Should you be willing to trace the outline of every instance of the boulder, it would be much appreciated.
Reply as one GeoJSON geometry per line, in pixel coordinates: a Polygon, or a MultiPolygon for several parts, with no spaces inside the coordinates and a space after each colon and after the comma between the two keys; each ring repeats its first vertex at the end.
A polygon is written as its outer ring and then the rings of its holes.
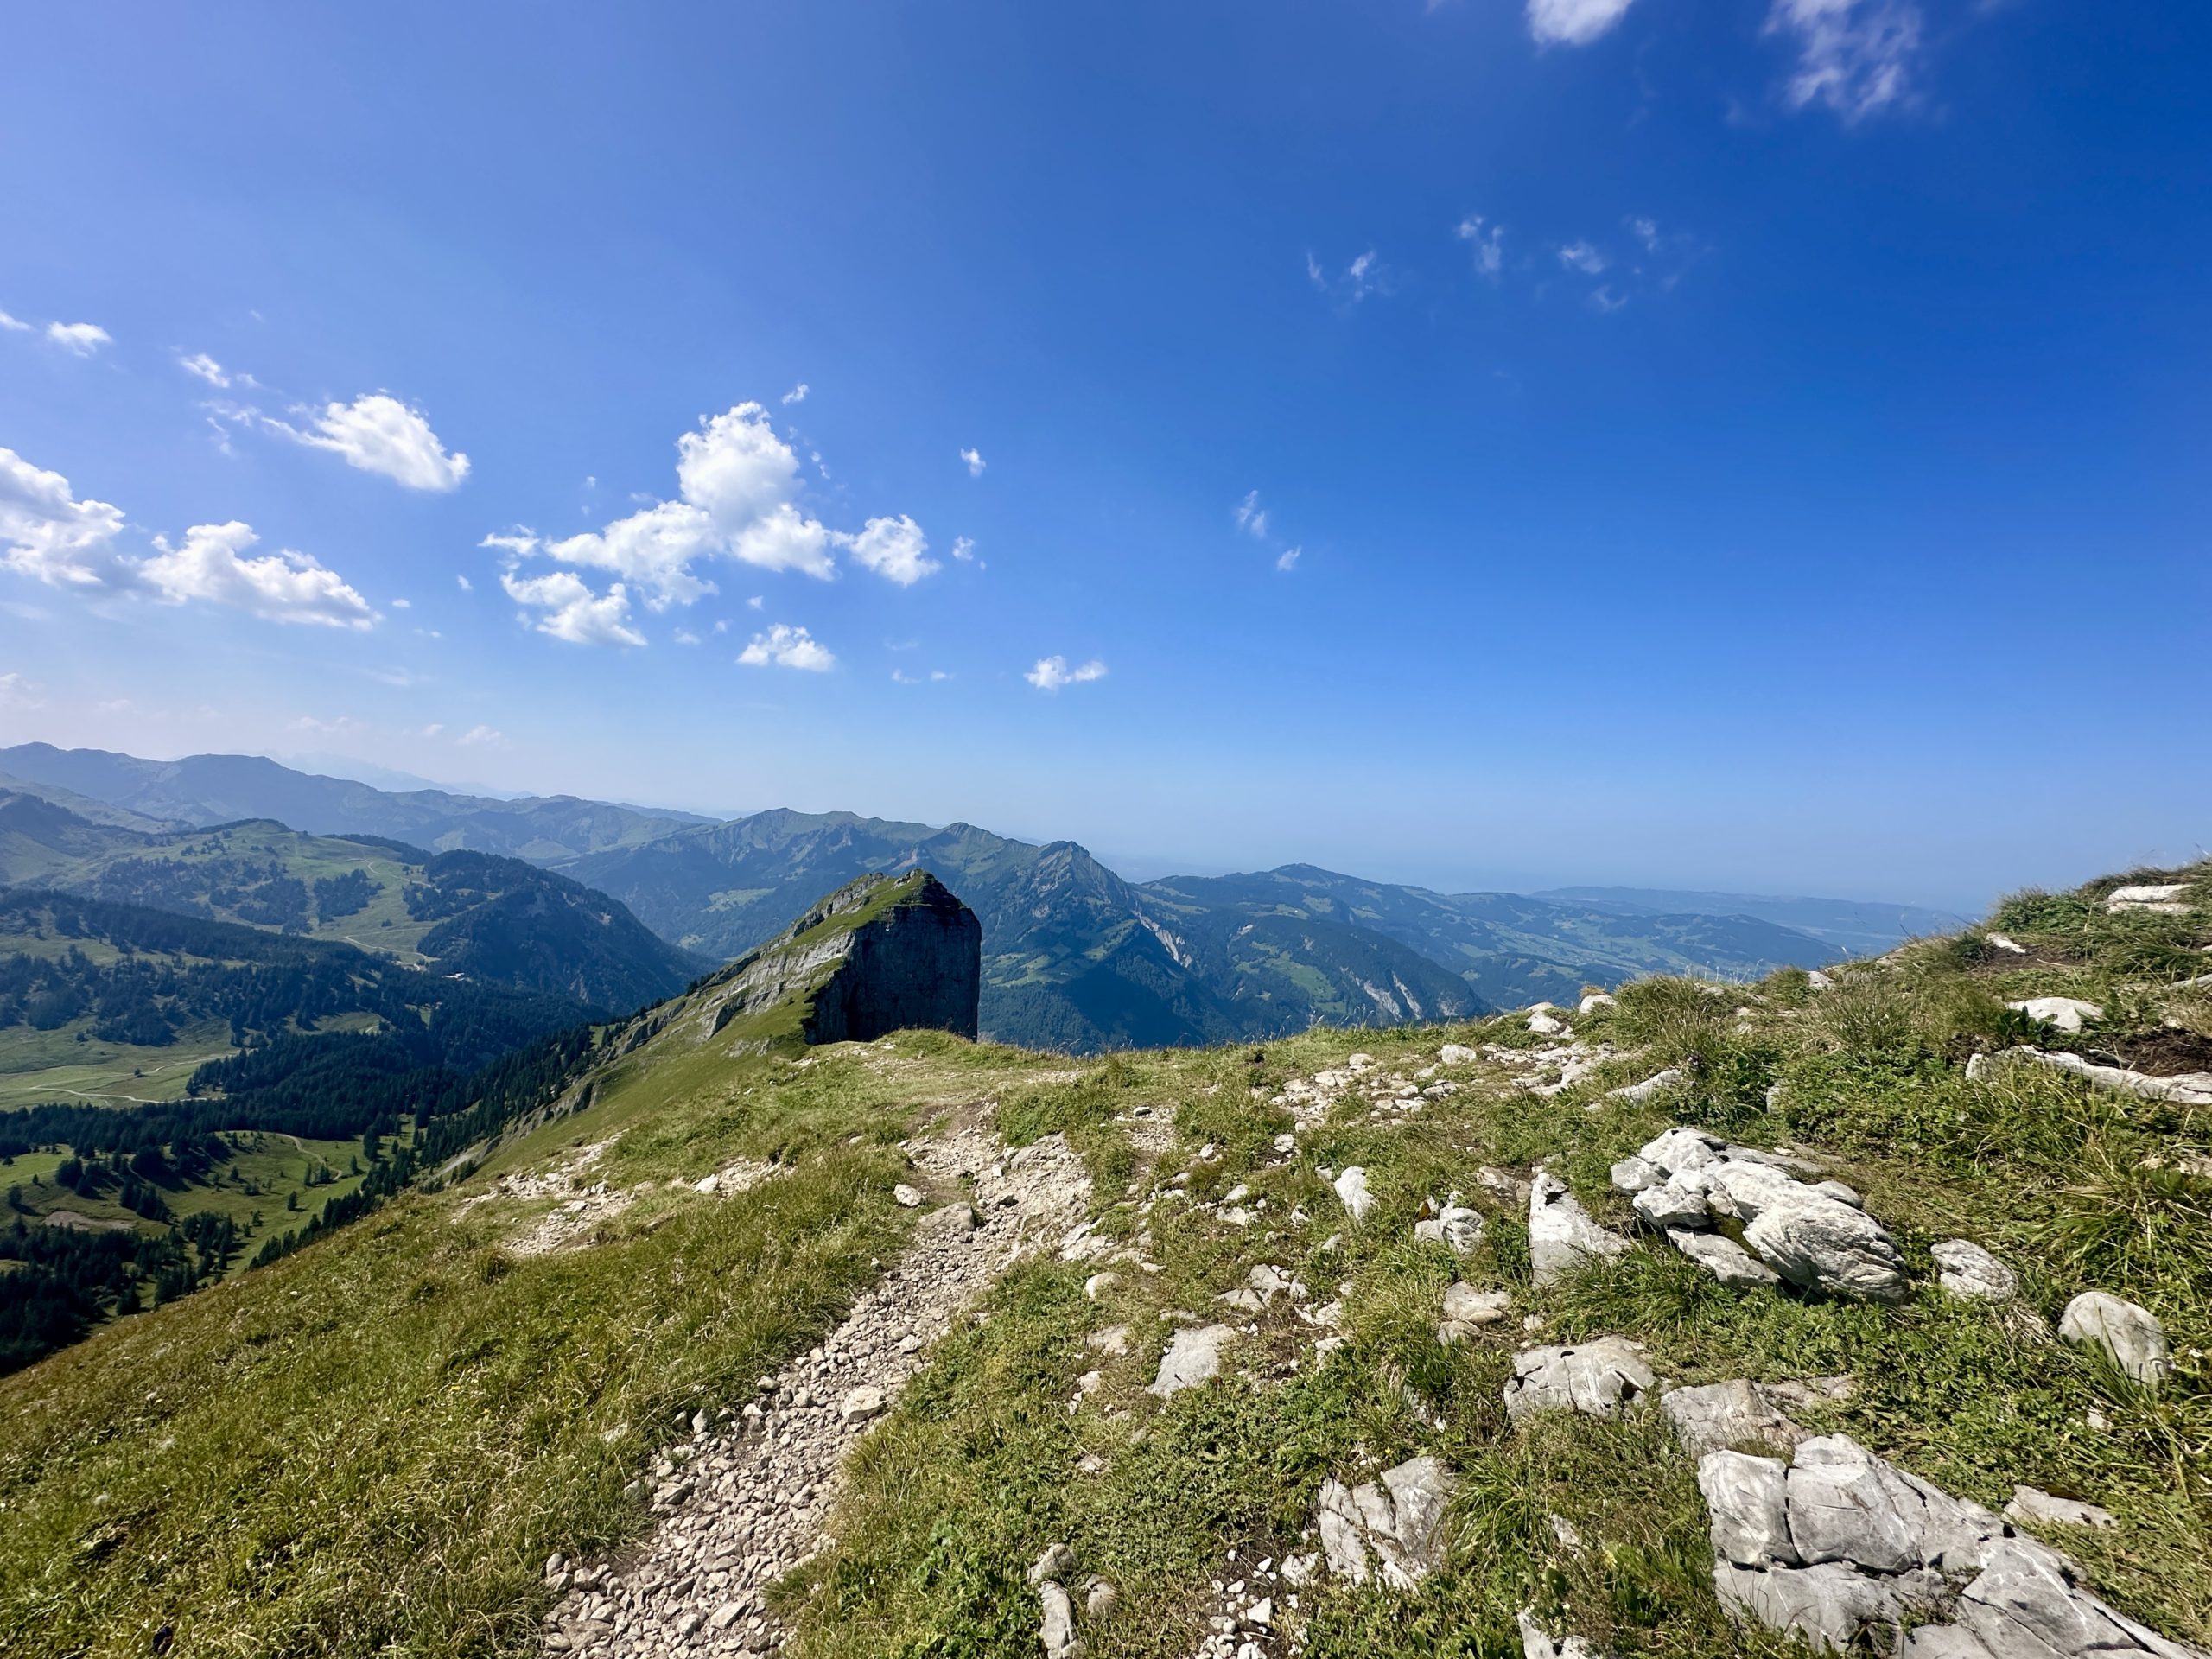
{"type": "Polygon", "coordinates": [[[1367,1582],[1370,1553],[1379,1561],[1382,1581],[1393,1590],[1408,1590],[1441,1563],[1446,1546],[1443,1520],[1455,1481],[1436,1459],[1422,1455],[1385,1471],[1377,1481],[1349,1487],[1332,1478],[1322,1484],[1316,1520],[1331,1572],[1356,1584],[1367,1582]]]}
{"type": "Polygon", "coordinates": [[[1176,1330],[1160,1363],[1156,1376],[1148,1391],[1163,1400],[1187,1388],[1206,1382],[1219,1374],[1221,1348],[1236,1334],[1231,1326],[1218,1324],[1200,1327],[1185,1327],[1176,1330]]]}
{"type": "Polygon", "coordinates": [[[2124,1373],[2139,1382],[2153,1386],[2163,1381],[2171,1369],[2168,1344],[2163,1325],[2156,1317],[2141,1306],[2104,1292],[2088,1292],[2075,1297],[2065,1306],[2057,1330],[2062,1339],[2103,1349],[2124,1373]]]}
{"type": "Polygon", "coordinates": [[[1583,1266],[1618,1256],[1631,1248],[1628,1240],[1599,1225],[1558,1179],[1540,1169],[1530,1186],[1529,1227],[1532,1277],[1536,1285],[1546,1285],[1583,1266]]]}
{"type": "Polygon", "coordinates": [[[2010,1300],[2018,1294],[2018,1281],[2012,1270],[1983,1248],[1966,1240],[1948,1240],[1934,1245],[1930,1252],[1939,1268],[1939,1285],[1948,1295],[1998,1303],[2010,1300]]]}
{"type": "Polygon", "coordinates": [[[2183,899],[2190,889],[2190,883],[2132,884],[2115,889],[2106,897],[2106,909],[2109,914],[2137,910],[2169,914],[2183,914],[2190,907],[2183,899]]]}
{"type": "Polygon", "coordinates": [[[1504,1403],[1510,1418],[1516,1421],[1540,1411],[1562,1408],[1595,1416],[1611,1417],[1656,1389],[1656,1378],[1644,1362],[1643,1344],[1619,1337],[1607,1337],[1586,1344],[1532,1349],[1515,1356],[1514,1376],[1504,1388],[1504,1403]]]}

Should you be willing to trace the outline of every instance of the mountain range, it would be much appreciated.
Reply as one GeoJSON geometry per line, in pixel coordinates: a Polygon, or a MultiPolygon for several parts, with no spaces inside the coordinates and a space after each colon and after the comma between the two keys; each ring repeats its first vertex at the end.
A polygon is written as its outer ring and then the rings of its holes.
{"type": "MultiPolygon", "coordinates": [[[[79,827],[48,824],[60,843],[43,865],[0,822],[0,876],[161,905],[163,884],[119,886],[118,861],[138,870],[153,854],[88,855],[86,836],[149,836],[173,857],[194,859],[192,834],[253,819],[257,857],[328,863],[313,841],[381,836],[429,853],[465,851],[519,859],[579,883],[602,915],[631,915],[694,966],[736,956],[772,937],[817,896],[868,873],[931,869],[974,909],[984,925],[983,1034],[1029,1046],[1082,1051],[1266,1039],[1323,1022],[1388,1025],[1458,1018],[1537,1000],[1572,1001],[1585,988],[1656,971],[1745,979],[1786,964],[1810,967],[1955,923],[1939,912],[1841,901],[1589,887],[1543,893],[1444,893],[1296,865],[1255,874],[1126,881],[1074,841],[1027,843],[977,828],[773,810],[728,821],[561,796],[501,800],[434,789],[396,791],[296,771],[258,756],[203,755],[168,761],[33,743],[0,750],[0,774],[73,812],[79,827]],[[288,852],[270,839],[278,824],[304,838],[288,852]]],[[[315,914],[307,930],[379,948],[429,949],[420,938],[372,938],[315,914]]],[[[253,915],[186,894],[205,913],[254,921],[253,915]]],[[[502,982],[550,989],[512,973],[502,982]]]]}

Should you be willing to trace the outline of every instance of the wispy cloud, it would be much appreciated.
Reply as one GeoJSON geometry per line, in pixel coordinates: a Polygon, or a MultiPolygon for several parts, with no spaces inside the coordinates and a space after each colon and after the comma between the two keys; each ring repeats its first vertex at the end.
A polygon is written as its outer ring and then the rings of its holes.
{"type": "Polygon", "coordinates": [[[1255,489],[1249,492],[1234,508],[1234,518],[1238,527],[1256,539],[1264,539],[1268,534],[1268,513],[1260,504],[1259,492],[1255,489]]]}
{"type": "Polygon", "coordinates": [[[218,361],[204,352],[181,356],[177,359],[179,366],[188,372],[219,389],[227,389],[232,383],[231,378],[218,361]]]}
{"type": "Polygon", "coordinates": [[[19,320],[3,310],[0,310],[0,332],[30,332],[32,325],[19,320]]]}
{"type": "Polygon", "coordinates": [[[1275,569],[1281,572],[1288,573],[1295,569],[1302,555],[1302,547],[1294,545],[1285,550],[1278,557],[1275,563],[1275,569]]]}
{"type": "Polygon", "coordinates": [[[977,449],[971,447],[959,450],[959,457],[965,465],[971,478],[979,478],[986,469],[987,463],[977,449]]]}
{"type": "Polygon", "coordinates": [[[1526,15],[1530,35],[1540,45],[1587,45],[1612,29],[1629,10],[1633,0],[1527,0],[1526,15]]]}
{"type": "Polygon", "coordinates": [[[1797,66],[1783,89],[1785,102],[1794,110],[1820,105],[1852,124],[1884,111],[1908,105],[1913,100],[1912,67],[1922,48],[1923,22],[1921,10],[1908,0],[1774,0],[1764,32],[1789,37],[1797,48],[1797,66]]]}
{"type": "Polygon", "coordinates": [[[1500,280],[1503,264],[1503,227],[1486,221],[1482,215],[1470,215],[1461,219],[1457,233],[1459,238],[1470,245],[1476,272],[1494,284],[1500,280]]]}
{"type": "Polygon", "coordinates": [[[1092,659],[1071,668],[1064,656],[1055,655],[1039,659],[1024,677],[1029,683],[1041,690],[1053,693],[1069,685],[1093,682],[1105,677],[1109,671],[1102,660],[1092,659]]]}
{"type": "Polygon", "coordinates": [[[1338,276],[1332,276],[1309,250],[1304,257],[1308,280],[1316,289],[1348,306],[1356,306],[1374,295],[1387,296],[1395,291],[1395,274],[1383,263],[1377,250],[1370,248],[1354,257],[1338,276]]]}
{"type": "Polygon", "coordinates": [[[1578,240],[1560,246],[1557,251],[1557,257],[1561,265],[1586,275],[1595,276],[1606,270],[1610,262],[1605,254],[1587,240],[1578,240]]]}
{"type": "Polygon", "coordinates": [[[785,405],[803,404],[809,394],[810,389],[809,384],[801,380],[782,397],[781,403],[785,405]]]}

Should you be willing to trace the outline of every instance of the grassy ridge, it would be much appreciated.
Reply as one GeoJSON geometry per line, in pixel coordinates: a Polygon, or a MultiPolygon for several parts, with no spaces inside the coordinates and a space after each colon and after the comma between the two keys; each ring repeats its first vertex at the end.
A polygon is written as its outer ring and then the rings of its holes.
{"type": "Polygon", "coordinates": [[[1120,1055],[1085,1065],[931,1036],[738,1060],[679,1022],[605,1071],[588,1110],[534,1129],[449,1192],[424,1193],[235,1284],[116,1328],[0,1385],[0,1649],[138,1656],[167,1622],[180,1651],[228,1655],[519,1653],[531,1649],[543,1557],[612,1548],[646,1522],[623,1489],[694,1408],[735,1404],[763,1371],[813,1341],[899,1242],[895,1140],[944,1111],[990,1101],[1009,1140],[1065,1131],[1095,1174],[1100,1230],[1135,1240],[1158,1267],[1087,1301],[1088,1263],[1033,1262],[1007,1275],[863,1444],[831,1547],[783,1592],[802,1654],[1033,1655],[1037,1604],[1020,1577],[1044,1542],[1064,1537],[1122,1593],[1116,1613],[1083,1631],[1093,1659],[1188,1653],[1232,1547],[1245,1562],[1294,1548],[1319,1483],[1433,1451],[1459,1474],[1450,1561],[1414,1595],[1307,1592],[1310,1650],[1370,1655],[1511,1653],[1522,1605],[1618,1655],[1781,1654],[1783,1643],[1733,1628],[1715,1600],[1692,1466],[1648,1418],[1507,1424],[1498,1395],[1516,1346],[1616,1332],[1640,1338],[1670,1382],[1853,1374],[1855,1399],[1798,1413],[1975,1500],[2001,1504],[2016,1480],[2105,1504],[2120,1527],[2057,1537],[2112,1601],[2177,1638],[2212,1639],[2211,1187],[2176,1161],[2212,1149],[2204,1112],[2092,1092],[2075,1078],[2014,1066],[1968,1081],[1967,1058],[2033,1036],[2006,1001],[2050,990],[2101,1001],[2110,1016],[2073,1046],[2120,1055],[2212,1039],[2212,998],[2172,983],[2211,969],[2212,916],[2106,915],[2104,884],[2075,895],[2018,900],[1997,918],[2028,955],[1994,950],[1980,934],[1913,946],[1817,992],[1796,972],[1719,995],[1686,981],[1646,981],[1573,1025],[1623,1057],[1554,1098],[1529,1094],[1491,1061],[1451,1071],[1461,1090],[1400,1123],[1350,1101],[1279,1158],[1277,1089],[1366,1048],[1386,1071],[1414,1076],[1446,1040],[1536,1046],[1517,1018],[1440,1030],[1314,1033],[1267,1047],[1120,1055]],[[1464,1263],[1411,1237],[1421,1199],[1547,1159],[1609,1224],[1628,1225],[1606,1166],[1676,1121],[1821,1151],[1900,1239],[1917,1288],[1896,1309],[1720,1288],[1662,1246],[1545,1290],[1529,1285],[1523,1223],[1494,1205],[1481,1250],[1464,1263]],[[2177,1371],[2155,1395],[2006,1313],[1937,1294],[1928,1248],[1954,1236],[1982,1242],[2021,1269],[2028,1306],[2045,1317],[2089,1286],[2133,1295],[2165,1320],[2177,1371]],[[1202,1315],[1258,1261],[1294,1268],[1321,1301],[1343,1294],[1345,1348],[1317,1366],[1309,1330],[1277,1308],[1229,1351],[1228,1376],[1163,1404],[1144,1394],[1175,1309],[1202,1315]],[[579,1251],[519,1260],[504,1248],[548,1203],[485,1195],[503,1173],[550,1166],[611,1137],[594,1174],[642,1193],[579,1251]],[[1449,1349],[1435,1340],[1438,1300],[1453,1273],[1513,1292],[1513,1319],[1449,1349]],[[779,1160],[790,1173],[724,1202],[677,1188],[737,1156],[779,1160]],[[1366,1166],[1376,1209],[1351,1227],[1319,1170],[1366,1166]],[[1634,1107],[1603,1095],[1669,1063],[1691,1074],[1675,1096],[1634,1107]],[[1205,1207],[1240,1183],[1268,1205],[1248,1230],[1205,1207]],[[1110,1323],[1131,1328],[1133,1352],[1104,1359],[1082,1338],[1110,1323]],[[1158,1159],[1135,1137],[1140,1121],[1173,1125],[1158,1159]],[[1076,1378],[1096,1365],[1105,1381],[1077,1410],[1076,1378]]]}

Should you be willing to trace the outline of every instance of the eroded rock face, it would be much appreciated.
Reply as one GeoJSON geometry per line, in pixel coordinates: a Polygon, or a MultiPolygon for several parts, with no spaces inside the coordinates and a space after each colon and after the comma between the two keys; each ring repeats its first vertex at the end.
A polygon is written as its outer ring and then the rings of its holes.
{"type": "Polygon", "coordinates": [[[1371,1551],[1386,1586],[1408,1590],[1441,1563],[1446,1543],[1442,1521],[1455,1482],[1437,1459],[1422,1455],[1383,1471],[1378,1481],[1348,1487],[1332,1478],[1324,1482],[1317,1503],[1317,1522],[1329,1567],[1338,1576],[1358,1584],[1368,1581],[1371,1551]]]}
{"type": "Polygon", "coordinates": [[[1900,1632],[1909,1621],[1919,1626],[1895,1650],[1928,1659],[1986,1659],[2147,1654],[2164,1659],[2204,1659],[2198,1650],[2165,1640],[2111,1608],[2082,1587],[2073,1564],[1982,1507],[1961,1501],[1873,1455],[1845,1436],[1809,1439],[1798,1445],[1793,1462],[1717,1449],[1700,1459],[1698,1481],[1711,1514],[1716,1592],[1737,1617],[1804,1636],[1816,1648],[1840,1652],[1877,1631],[1900,1632]]]}
{"type": "Polygon", "coordinates": [[[713,982],[713,1030],[789,998],[811,998],[802,1031],[808,1044],[871,1040],[905,1029],[942,1029],[973,1039],[977,1034],[981,973],[982,925],[972,912],[927,871],[900,877],[864,876],[820,901],[782,935],[732,964],[713,982]]]}

